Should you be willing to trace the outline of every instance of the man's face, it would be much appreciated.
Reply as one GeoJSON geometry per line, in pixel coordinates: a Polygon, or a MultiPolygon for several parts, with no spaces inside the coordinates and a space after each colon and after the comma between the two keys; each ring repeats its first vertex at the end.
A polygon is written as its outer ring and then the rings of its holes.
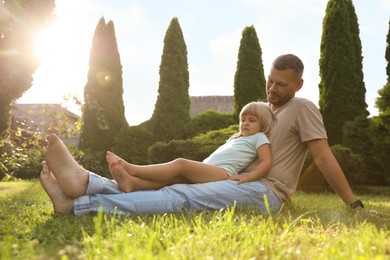
{"type": "Polygon", "coordinates": [[[270,73],[268,77],[266,88],[267,92],[267,97],[268,101],[271,105],[273,111],[274,111],[282,106],[295,96],[295,93],[301,88],[303,83],[303,79],[298,78],[291,69],[282,70],[278,70],[274,68],[272,68],[270,73]]]}

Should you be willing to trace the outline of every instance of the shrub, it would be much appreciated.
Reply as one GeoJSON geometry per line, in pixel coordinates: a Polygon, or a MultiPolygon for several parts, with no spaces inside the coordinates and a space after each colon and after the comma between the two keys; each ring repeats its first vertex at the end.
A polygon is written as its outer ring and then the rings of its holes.
{"type": "Polygon", "coordinates": [[[150,131],[145,126],[141,125],[139,126],[132,126],[126,129],[121,131],[116,135],[115,139],[115,143],[112,149],[113,152],[127,161],[137,164],[149,164],[149,160],[148,151],[149,146],[156,142],[156,139],[150,131]]]}
{"type": "MultiPolygon", "coordinates": [[[[361,170],[363,161],[361,156],[355,154],[348,148],[341,145],[333,145],[331,149],[350,184],[353,185],[356,183],[363,183],[363,175],[361,170]]],[[[318,168],[315,164],[310,154],[309,153],[306,159],[304,170],[302,170],[298,185],[298,189],[309,192],[322,192],[331,190],[326,180],[318,168]]]]}
{"type": "Polygon", "coordinates": [[[40,132],[31,131],[27,126],[27,122],[13,120],[10,129],[10,134],[6,140],[0,140],[0,160],[2,164],[0,172],[0,180],[16,178],[26,179],[30,179],[39,177],[41,166],[41,162],[43,159],[43,151],[45,144],[44,138],[40,132]]]}
{"type": "Polygon", "coordinates": [[[101,152],[97,153],[94,154],[90,152],[86,152],[80,149],[70,146],[68,148],[70,153],[77,162],[78,163],[87,170],[102,176],[109,177],[111,176],[109,172],[108,165],[105,159],[105,154],[101,152]]]}
{"type": "Polygon", "coordinates": [[[205,133],[212,130],[216,130],[225,128],[238,122],[238,119],[233,119],[233,114],[229,113],[219,113],[215,111],[211,110],[206,111],[201,113],[194,118],[190,122],[186,127],[186,132],[188,133],[187,137],[192,137],[202,133],[205,133]]]}
{"type": "Polygon", "coordinates": [[[149,150],[149,156],[152,163],[160,163],[170,161],[177,158],[186,158],[198,161],[202,161],[215,150],[221,145],[233,134],[237,131],[237,126],[235,125],[225,129],[219,130],[210,131],[204,134],[200,134],[192,139],[184,140],[174,140],[167,143],[158,142],[152,145],[149,150]]]}

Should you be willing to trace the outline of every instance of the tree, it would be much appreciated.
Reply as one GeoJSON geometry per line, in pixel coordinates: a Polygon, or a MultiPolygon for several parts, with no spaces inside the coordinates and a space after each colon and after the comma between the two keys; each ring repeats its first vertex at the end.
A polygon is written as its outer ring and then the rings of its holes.
{"type": "Polygon", "coordinates": [[[266,93],[265,86],[266,84],[262,60],[262,52],[254,26],[249,26],[243,29],[239,50],[237,65],[234,81],[234,118],[237,118],[243,106],[252,101],[262,100],[266,101],[266,93]]]}
{"type": "Polygon", "coordinates": [[[389,27],[387,36],[386,41],[386,45],[385,58],[387,62],[386,70],[387,78],[387,82],[383,88],[378,91],[379,96],[376,101],[376,106],[379,110],[379,116],[384,126],[386,126],[390,131],[390,19],[389,22],[389,27]]]}
{"type": "Polygon", "coordinates": [[[102,16],[97,24],[92,43],[90,54],[88,80],[84,90],[84,103],[82,111],[82,123],[80,139],[80,148],[90,150],[96,152],[106,151],[113,145],[115,134],[121,130],[128,127],[124,112],[123,93],[122,67],[115,35],[114,23],[110,20],[107,24],[102,16]]]}
{"type": "Polygon", "coordinates": [[[0,79],[0,140],[4,139],[8,134],[8,130],[10,125],[10,114],[12,102],[21,97],[24,92],[32,86],[33,74],[39,65],[33,51],[33,42],[36,35],[40,28],[50,22],[55,5],[54,0],[3,0],[0,4],[0,79]]]}
{"type": "Polygon", "coordinates": [[[358,22],[354,7],[351,0],[329,0],[326,10],[326,14],[323,21],[323,29],[320,49],[321,53],[319,63],[321,80],[319,85],[320,95],[319,105],[327,131],[330,144],[342,144],[342,129],[345,122],[352,121],[359,116],[368,117],[367,105],[365,101],[365,85],[363,80],[362,61],[362,49],[359,34],[358,22]]]}
{"type": "Polygon", "coordinates": [[[379,96],[376,101],[376,106],[379,111],[379,115],[372,119],[373,126],[371,129],[371,136],[373,137],[375,158],[377,162],[382,168],[380,172],[384,176],[387,181],[387,184],[390,184],[390,163],[389,159],[390,149],[390,20],[389,22],[389,27],[387,36],[386,41],[386,47],[385,58],[387,62],[386,70],[387,76],[387,82],[383,88],[378,91],[379,96]]]}
{"type": "Polygon", "coordinates": [[[160,77],[157,100],[153,114],[150,122],[152,133],[162,141],[166,141],[174,139],[181,139],[186,136],[185,129],[185,125],[190,122],[190,110],[189,83],[189,77],[187,55],[187,49],[179,22],[177,18],[173,18],[170,23],[165,35],[163,52],[159,71],[160,77]]]}

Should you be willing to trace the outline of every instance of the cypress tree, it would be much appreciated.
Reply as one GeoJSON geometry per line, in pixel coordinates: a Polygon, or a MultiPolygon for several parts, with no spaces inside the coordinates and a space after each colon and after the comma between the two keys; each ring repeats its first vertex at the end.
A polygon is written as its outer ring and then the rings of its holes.
{"type": "Polygon", "coordinates": [[[115,134],[128,126],[124,113],[123,94],[122,68],[115,35],[114,23],[110,20],[107,24],[102,16],[97,24],[92,43],[90,54],[88,77],[87,83],[84,89],[84,104],[82,114],[82,125],[80,139],[80,148],[86,149],[96,152],[108,150],[113,144],[115,134]]]}
{"type": "Polygon", "coordinates": [[[386,70],[387,78],[387,82],[383,88],[378,91],[379,96],[376,101],[376,105],[379,110],[379,117],[384,125],[390,130],[390,19],[389,22],[389,27],[386,40],[386,45],[385,58],[387,62],[386,70]]]}
{"type": "Polygon", "coordinates": [[[234,117],[237,118],[243,106],[252,101],[260,100],[265,101],[266,99],[266,93],[265,86],[266,84],[262,60],[262,52],[254,26],[249,26],[243,29],[238,55],[237,67],[234,79],[234,117]]]}
{"type": "Polygon", "coordinates": [[[46,25],[51,20],[55,5],[54,0],[2,0],[0,4],[0,63],[0,140],[7,137],[10,124],[10,112],[12,102],[21,97],[23,93],[31,87],[33,79],[33,75],[39,64],[36,59],[33,49],[33,41],[40,27],[46,25]]]}
{"type": "Polygon", "coordinates": [[[319,63],[321,80],[319,85],[320,95],[319,106],[323,116],[325,126],[327,130],[330,145],[342,143],[342,129],[345,122],[352,121],[359,116],[368,117],[367,105],[365,101],[365,85],[363,80],[362,61],[362,49],[359,34],[358,22],[354,7],[351,0],[329,0],[326,10],[326,14],[323,21],[323,29],[320,49],[321,53],[319,63]]]}
{"type": "Polygon", "coordinates": [[[151,120],[152,131],[160,140],[165,141],[176,139],[181,139],[185,137],[185,126],[190,120],[190,114],[189,82],[189,77],[187,55],[187,49],[178,19],[175,16],[171,21],[165,35],[163,51],[159,72],[160,76],[157,101],[155,107],[151,120]]]}
{"type": "MultiPolygon", "coordinates": [[[[383,88],[378,91],[379,96],[376,101],[376,105],[379,110],[379,115],[372,119],[374,127],[371,134],[373,138],[374,142],[374,150],[376,162],[383,168],[379,172],[385,179],[388,185],[390,184],[390,163],[389,159],[390,149],[390,20],[389,22],[389,28],[386,41],[387,45],[386,46],[385,58],[387,62],[386,70],[387,76],[387,82],[383,88]]],[[[387,184],[383,182],[379,184],[381,185],[387,184]]]]}

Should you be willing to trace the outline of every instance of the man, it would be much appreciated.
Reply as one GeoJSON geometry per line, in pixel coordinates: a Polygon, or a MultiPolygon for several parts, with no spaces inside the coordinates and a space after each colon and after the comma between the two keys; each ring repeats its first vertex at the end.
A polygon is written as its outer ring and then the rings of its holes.
{"type": "Polygon", "coordinates": [[[273,165],[269,173],[258,181],[249,182],[238,185],[236,181],[230,180],[198,184],[177,184],[153,191],[139,191],[128,193],[119,192],[116,182],[89,172],[77,164],[59,138],[53,135],[48,138],[49,142],[46,153],[46,161],[42,165],[41,182],[52,201],[56,213],[80,215],[96,211],[101,207],[107,212],[115,212],[120,214],[137,213],[157,213],[174,212],[186,210],[220,209],[236,205],[236,207],[253,206],[265,213],[267,212],[264,199],[266,197],[272,213],[278,212],[284,202],[288,201],[290,196],[296,189],[299,177],[308,148],[316,164],[331,186],[345,203],[355,209],[363,211],[364,205],[354,195],[341,169],[329,147],[325,130],[320,112],[314,104],[308,100],[295,97],[295,93],[300,90],[303,84],[302,76],[304,68],[302,61],[296,55],[288,54],[277,57],[274,62],[267,81],[267,97],[271,108],[277,119],[276,125],[271,138],[271,148],[273,160],[273,165]]]}

